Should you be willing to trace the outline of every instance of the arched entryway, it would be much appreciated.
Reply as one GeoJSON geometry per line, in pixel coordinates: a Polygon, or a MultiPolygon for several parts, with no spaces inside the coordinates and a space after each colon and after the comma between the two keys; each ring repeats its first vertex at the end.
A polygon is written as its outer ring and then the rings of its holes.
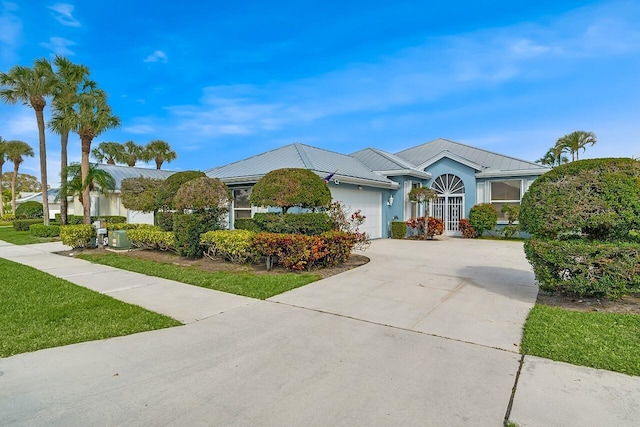
{"type": "Polygon", "coordinates": [[[455,235],[459,234],[459,221],[463,218],[465,210],[465,187],[463,182],[458,176],[451,174],[444,174],[437,177],[432,183],[431,188],[437,192],[437,198],[431,203],[431,211],[433,216],[442,219],[444,223],[444,235],[455,235]]]}

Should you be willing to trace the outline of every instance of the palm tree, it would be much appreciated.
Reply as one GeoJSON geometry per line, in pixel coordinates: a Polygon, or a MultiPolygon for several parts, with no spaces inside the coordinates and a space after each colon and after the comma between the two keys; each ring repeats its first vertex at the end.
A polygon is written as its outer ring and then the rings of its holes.
{"type": "Polygon", "coordinates": [[[115,179],[108,172],[98,168],[96,164],[90,164],[87,177],[84,181],[81,179],[82,173],[82,168],[80,163],[73,163],[67,166],[66,170],[69,180],[61,186],[65,189],[67,195],[73,197],[78,196],[84,206],[82,195],[86,187],[89,192],[96,191],[102,194],[107,194],[115,189],[115,179]]]}
{"type": "Polygon", "coordinates": [[[4,208],[4,201],[2,198],[2,170],[5,163],[7,159],[6,155],[7,151],[7,141],[0,136],[0,216],[5,215],[4,208]]]}
{"type": "Polygon", "coordinates": [[[0,97],[5,103],[14,104],[20,101],[34,109],[38,128],[39,144],[40,169],[43,198],[44,225],[49,225],[49,212],[47,192],[48,187],[47,179],[46,149],[44,116],[43,112],[46,105],[46,97],[53,94],[56,82],[50,62],[46,58],[36,59],[32,68],[21,66],[14,66],[8,73],[0,72],[0,85],[5,86],[0,92],[0,97]]]}
{"type": "Polygon", "coordinates": [[[555,146],[550,148],[544,156],[535,162],[547,166],[554,166],[563,164],[568,162],[568,158],[564,154],[564,147],[559,146],[555,146]]]}
{"type": "Polygon", "coordinates": [[[562,147],[566,149],[571,153],[572,161],[579,159],[579,151],[581,148],[584,152],[586,149],[586,145],[589,144],[592,146],[597,142],[595,134],[593,132],[579,131],[575,131],[566,135],[565,135],[557,140],[556,147],[562,147]]]}
{"type": "MultiPolygon", "coordinates": [[[[14,168],[11,185],[12,199],[12,214],[15,214],[16,208],[16,182],[20,164],[24,161],[23,156],[34,157],[34,152],[31,146],[25,142],[17,140],[12,140],[7,142],[6,156],[9,161],[13,162],[14,168]]],[[[43,202],[46,195],[46,191],[42,191],[43,202]]]]}
{"type": "MultiPolygon", "coordinates": [[[[73,107],[80,85],[86,81],[90,72],[87,66],[82,65],[78,65],[61,56],[55,56],[54,63],[57,68],[56,75],[57,82],[52,103],[53,111],[53,117],[49,124],[49,128],[61,136],[61,183],[67,182],[67,171],[68,157],[67,148],[70,129],[64,120],[59,119],[73,112],[73,107]]],[[[59,195],[61,208],[60,211],[60,223],[63,225],[67,224],[68,201],[65,192],[65,186],[62,185],[59,195]]]]}
{"type": "Polygon", "coordinates": [[[144,147],[135,143],[134,141],[130,140],[123,144],[123,159],[126,164],[131,167],[135,167],[137,161],[139,160],[147,162],[147,158],[144,147]]]}
{"type": "Polygon", "coordinates": [[[101,142],[98,146],[91,151],[92,156],[99,162],[103,162],[106,160],[106,164],[115,165],[117,161],[117,163],[126,163],[124,160],[125,157],[124,152],[124,148],[122,144],[115,142],[101,142]]]}
{"type": "Polygon", "coordinates": [[[155,160],[156,164],[156,168],[159,170],[165,161],[169,163],[177,158],[177,153],[172,150],[168,142],[161,140],[154,140],[146,145],[145,149],[146,153],[146,157],[150,160],[155,160]]]}
{"type": "MultiPolygon", "coordinates": [[[[76,101],[69,114],[61,118],[71,130],[79,135],[81,142],[81,172],[82,182],[86,182],[89,172],[89,157],[91,150],[91,144],[94,138],[109,129],[120,127],[120,118],[112,114],[112,111],[107,102],[107,94],[102,90],[97,88],[95,82],[87,81],[84,85],[82,92],[78,94],[76,101]]],[[[87,185],[82,192],[83,220],[84,224],[90,224],[90,191],[87,185]]]]}

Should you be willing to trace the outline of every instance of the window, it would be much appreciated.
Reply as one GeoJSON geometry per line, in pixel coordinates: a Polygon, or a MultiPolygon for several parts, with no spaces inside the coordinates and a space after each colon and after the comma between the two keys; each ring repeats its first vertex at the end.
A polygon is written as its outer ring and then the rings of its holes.
{"type": "Polygon", "coordinates": [[[502,206],[506,204],[519,205],[521,200],[521,194],[522,180],[506,180],[504,181],[492,181],[490,184],[491,204],[495,207],[498,212],[498,220],[506,220],[505,214],[501,212],[502,206]]]}
{"type": "MultiPolygon", "coordinates": [[[[413,202],[410,204],[411,212],[411,218],[416,218],[420,216],[419,208],[420,208],[418,203],[413,202]]],[[[421,188],[421,183],[417,182],[413,182],[411,186],[411,189],[417,188],[421,188]]]]}
{"type": "Polygon", "coordinates": [[[233,205],[233,213],[234,219],[245,218],[252,218],[251,205],[249,199],[251,192],[251,188],[241,188],[239,189],[234,189],[233,192],[234,196],[233,205]]]}

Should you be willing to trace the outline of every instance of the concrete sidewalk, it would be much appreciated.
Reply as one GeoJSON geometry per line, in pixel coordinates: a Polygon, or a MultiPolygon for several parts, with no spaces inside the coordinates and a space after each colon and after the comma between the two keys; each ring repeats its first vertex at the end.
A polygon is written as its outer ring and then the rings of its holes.
{"type": "Polygon", "coordinates": [[[59,243],[15,247],[0,241],[0,257],[29,265],[78,284],[181,320],[185,326],[37,351],[0,360],[0,425],[46,425],[73,426],[96,425],[167,425],[444,426],[500,426],[512,403],[510,418],[521,426],[636,425],[640,416],[640,378],[519,355],[517,346],[528,309],[535,300],[536,290],[520,244],[450,239],[437,242],[375,241],[367,254],[373,260],[368,265],[263,301],[255,300],[97,265],[51,253],[66,249],[59,243]]]}

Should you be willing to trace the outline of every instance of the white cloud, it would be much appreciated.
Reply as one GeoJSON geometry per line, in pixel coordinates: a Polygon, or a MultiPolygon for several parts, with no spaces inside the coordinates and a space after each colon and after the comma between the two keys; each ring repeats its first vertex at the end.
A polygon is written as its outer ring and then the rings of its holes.
{"type": "Polygon", "coordinates": [[[0,60],[3,63],[10,63],[15,61],[16,51],[22,37],[22,22],[13,12],[19,8],[16,4],[8,2],[2,2],[2,9],[0,13],[0,45],[3,47],[0,50],[0,60]]]}
{"type": "Polygon", "coordinates": [[[55,54],[65,56],[71,56],[76,53],[68,47],[76,45],[76,43],[70,40],[64,38],[58,37],[50,37],[49,42],[44,42],[39,45],[46,48],[50,50],[55,54]]]}
{"type": "Polygon", "coordinates": [[[130,133],[143,135],[146,134],[152,134],[155,132],[155,128],[153,126],[140,124],[142,125],[136,125],[130,126],[123,128],[123,131],[130,133]]]}
{"type": "Polygon", "coordinates": [[[160,50],[156,50],[150,55],[143,59],[143,62],[160,62],[167,63],[168,59],[166,53],[160,50]]]}
{"type": "Polygon", "coordinates": [[[79,27],[81,26],[80,22],[75,19],[72,14],[75,7],[74,5],[67,3],[57,3],[47,8],[53,11],[52,16],[61,24],[65,26],[75,27],[79,27]]]}

